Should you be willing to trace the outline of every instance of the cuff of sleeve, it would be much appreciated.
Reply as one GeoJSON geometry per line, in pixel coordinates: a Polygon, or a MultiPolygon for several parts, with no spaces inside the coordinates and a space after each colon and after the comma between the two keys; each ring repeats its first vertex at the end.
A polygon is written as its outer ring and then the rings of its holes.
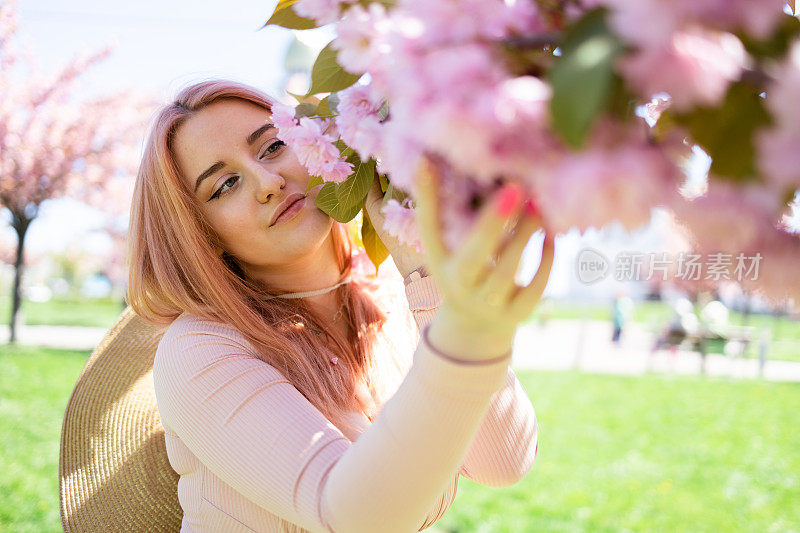
{"type": "Polygon", "coordinates": [[[410,311],[437,309],[442,299],[441,293],[433,276],[420,277],[419,273],[415,271],[409,275],[405,289],[410,311]]]}
{"type": "Polygon", "coordinates": [[[431,381],[435,386],[446,387],[452,391],[465,392],[493,393],[501,389],[505,386],[512,357],[511,351],[498,358],[489,359],[484,361],[460,361],[435,349],[427,341],[427,325],[423,332],[422,339],[415,354],[414,364],[418,366],[421,374],[431,381]]]}

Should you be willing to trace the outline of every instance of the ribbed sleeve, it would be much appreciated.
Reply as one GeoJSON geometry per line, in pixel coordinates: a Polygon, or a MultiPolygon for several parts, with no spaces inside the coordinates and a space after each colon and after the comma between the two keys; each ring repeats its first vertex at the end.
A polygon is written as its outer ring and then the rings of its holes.
{"type": "MultiPolygon", "coordinates": [[[[470,447],[460,473],[469,479],[483,485],[495,487],[507,486],[516,483],[531,470],[538,448],[538,424],[533,406],[527,393],[518,380],[513,370],[508,366],[506,379],[501,389],[494,393],[489,409],[470,447]]],[[[405,281],[405,290],[409,306],[420,331],[433,320],[441,300],[441,294],[433,276],[421,277],[415,271],[405,281]]]]}

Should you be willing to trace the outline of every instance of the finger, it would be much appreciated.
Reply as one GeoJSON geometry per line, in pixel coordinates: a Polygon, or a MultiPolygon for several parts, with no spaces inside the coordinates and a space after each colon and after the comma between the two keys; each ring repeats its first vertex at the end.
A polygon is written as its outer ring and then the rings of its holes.
{"type": "Polygon", "coordinates": [[[523,194],[520,186],[511,182],[498,191],[481,209],[477,221],[459,249],[454,254],[453,259],[462,266],[462,282],[472,287],[481,276],[483,268],[489,258],[495,255],[505,237],[505,227],[517,216],[522,205],[523,194]]]}
{"type": "Polygon", "coordinates": [[[514,234],[500,254],[496,265],[488,270],[482,283],[477,289],[480,295],[489,303],[496,302],[503,305],[507,304],[519,287],[514,280],[522,255],[532,236],[541,226],[541,218],[522,217],[517,227],[514,234]]]}
{"type": "Polygon", "coordinates": [[[428,265],[435,275],[442,276],[439,267],[447,257],[446,248],[442,239],[439,209],[439,200],[437,190],[439,179],[436,169],[427,156],[423,155],[417,169],[415,182],[416,202],[415,211],[421,240],[429,262],[428,265]]]}
{"type": "Polygon", "coordinates": [[[529,285],[525,287],[520,288],[516,295],[512,297],[512,313],[517,316],[522,316],[527,317],[533,310],[540,300],[549,279],[554,257],[554,237],[552,233],[546,232],[543,242],[540,264],[536,273],[529,285]]]}

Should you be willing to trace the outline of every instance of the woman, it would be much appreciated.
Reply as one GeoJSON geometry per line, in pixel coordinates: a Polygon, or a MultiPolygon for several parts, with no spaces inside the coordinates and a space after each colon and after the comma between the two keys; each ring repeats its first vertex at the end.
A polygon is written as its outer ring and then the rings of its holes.
{"type": "MultiPolygon", "coordinates": [[[[436,216],[435,182],[421,179],[418,192],[425,260],[387,235],[382,235],[405,282],[408,309],[400,315],[385,307],[366,277],[354,274],[351,262],[352,238],[348,230],[314,205],[320,185],[305,193],[310,176],[270,123],[272,99],[253,88],[217,79],[188,86],[155,117],[137,177],[130,226],[128,302],[139,315],[155,323],[169,324],[154,357],[154,382],[170,463],[181,476],[178,489],[185,531],[266,531],[405,532],[422,530],[440,518],[452,502],[460,474],[492,487],[514,483],[529,471],[536,451],[538,427],[531,403],[509,366],[514,329],[535,307],[547,282],[553,254],[552,237],[546,237],[541,268],[528,288],[516,288],[512,279],[525,245],[540,223],[534,212],[524,216],[520,193],[513,188],[498,196],[500,211],[485,207],[471,237],[457,255],[444,250],[436,216]],[[520,221],[513,235],[504,240],[504,228],[512,219],[520,221]]],[[[368,201],[370,218],[381,229],[380,190],[374,183],[368,201]]]]}

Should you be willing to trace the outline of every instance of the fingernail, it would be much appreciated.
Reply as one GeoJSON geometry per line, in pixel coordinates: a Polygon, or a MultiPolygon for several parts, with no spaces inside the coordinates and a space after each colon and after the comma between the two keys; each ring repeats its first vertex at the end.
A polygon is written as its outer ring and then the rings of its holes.
{"type": "Polygon", "coordinates": [[[521,196],[521,192],[517,186],[513,184],[505,184],[498,194],[498,197],[495,205],[498,213],[502,216],[508,216],[515,208],[521,196]]]}
{"type": "Polygon", "coordinates": [[[524,204],[524,208],[526,215],[532,217],[536,217],[539,213],[539,209],[537,205],[532,198],[528,198],[524,204]]]}

